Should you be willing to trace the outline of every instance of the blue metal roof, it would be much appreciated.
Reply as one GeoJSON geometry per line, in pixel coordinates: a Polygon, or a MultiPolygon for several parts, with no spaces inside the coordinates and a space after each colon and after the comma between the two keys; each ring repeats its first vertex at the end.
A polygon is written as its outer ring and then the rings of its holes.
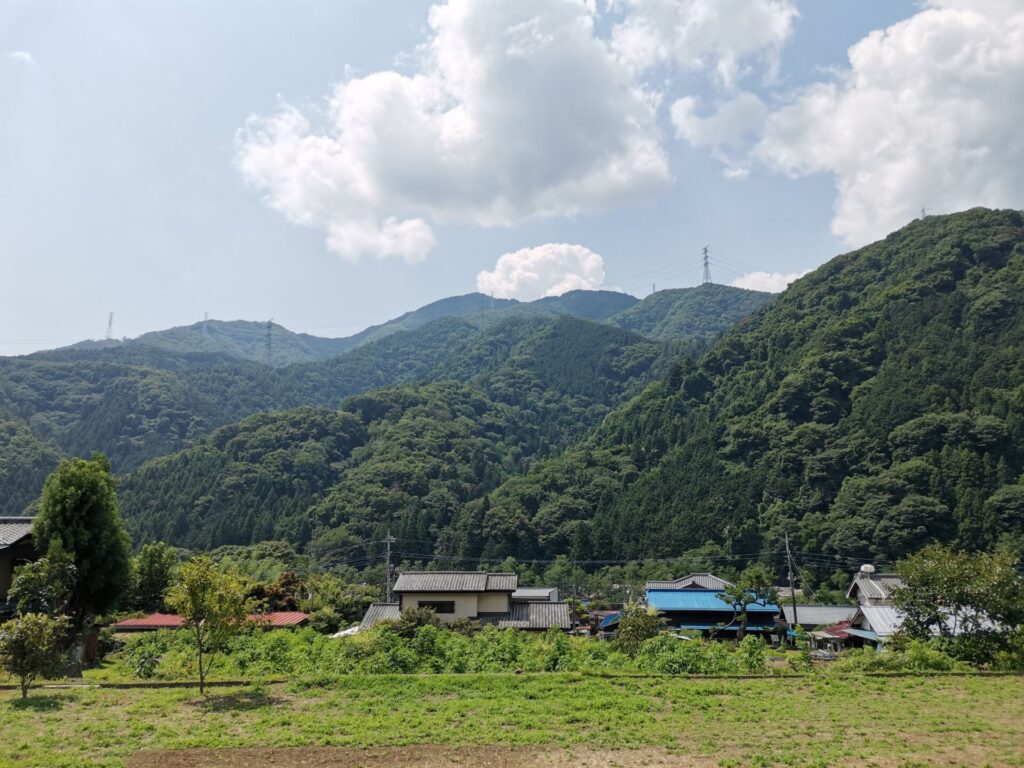
{"type": "Polygon", "coordinates": [[[621,616],[621,613],[617,613],[606,616],[604,619],[602,619],[598,626],[598,630],[604,629],[609,626],[618,622],[621,616]]]}
{"type": "MultiPolygon", "coordinates": [[[[730,605],[718,597],[723,592],[719,590],[705,590],[677,589],[675,590],[648,590],[646,596],[648,605],[660,611],[695,611],[716,612],[731,611],[730,605]]],[[[779,613],[779,607],[773,604],[764,605],[752,604],[747,607],[747,613],[766,613],[775,614],[779,613]]]]}

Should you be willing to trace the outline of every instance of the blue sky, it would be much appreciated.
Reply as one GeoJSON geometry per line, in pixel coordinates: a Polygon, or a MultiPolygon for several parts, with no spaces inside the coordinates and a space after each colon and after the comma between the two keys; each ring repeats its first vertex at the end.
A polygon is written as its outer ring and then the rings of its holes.
{"type": "Polygon", "coordinates": [[[936,213],[978,204],[1022,207],[1024,15],[1015,0],[938,0],[924,4],[894,0],[698,0],[548,0],[417,2],[174,2],[0,0],[0,354],[18,354],[102,335],[111,310],[117,337],[212,318],[274,319],[291,329],[343,336],[433,300],[482,288],[500,295],[528,298],[572,287],[606,287],[638,294],[700,282],[700,247],[711,244],[714,281],[769,288],[903,224],[924,207],[936,213]]]}

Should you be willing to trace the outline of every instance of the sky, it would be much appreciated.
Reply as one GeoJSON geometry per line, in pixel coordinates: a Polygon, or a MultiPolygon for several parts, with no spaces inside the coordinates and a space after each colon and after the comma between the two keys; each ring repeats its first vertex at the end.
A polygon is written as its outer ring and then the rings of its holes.
{"type": "Polygon", "coordinates": [[[709,245],[713,281],[774,291],[834,256],[882,237],[920,215],[982,206],[1024,208],[1024,2],[1009,0],[453,0],[442,2],[354,0],[179,0],[175,2],[0,0],[0,355],[20,354],[105,335],[110,311],[116,338],[211,318],[267,320],[317,335],[343,336],[443,297],[475,291],[527,300],[578,288],[623,290],[641,297],[653,290],[700,283],[702,248],[709,245]]]}

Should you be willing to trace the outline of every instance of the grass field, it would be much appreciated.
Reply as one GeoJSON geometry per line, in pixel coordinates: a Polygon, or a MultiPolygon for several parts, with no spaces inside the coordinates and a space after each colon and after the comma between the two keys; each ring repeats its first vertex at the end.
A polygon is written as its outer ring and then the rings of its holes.
{"type": "Polygon", "coordinates": [[[1024,679],[1017,677],[782,678],[701,680],[681,678],[607,678],[570,674],[518,675],[351,676],[328,688],[274,685],[263,688],[214,689],[204,700],[192,689],[49,689],[21,703],[13,690],[0,693],[0,766],[138,766],[231,765],[258,766],[547,765],[824,766],[1024,766],[1024,679]],[[407,747],[395,750],[269,750],[273,747],[407,747]],[[255,748],[244,752],[160,753],[189,748],[255,748]]]}

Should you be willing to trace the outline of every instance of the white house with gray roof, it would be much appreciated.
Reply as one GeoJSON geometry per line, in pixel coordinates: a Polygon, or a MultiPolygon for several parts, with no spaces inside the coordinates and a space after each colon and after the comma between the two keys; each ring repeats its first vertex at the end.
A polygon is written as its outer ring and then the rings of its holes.
{"type": "Polygon", "coordinates": [[[450,623],[462,619],[475,620],[485,624],[493,624],[501,628],[514,628],[530,630],[545,630],[553,626],[566,630],[570,629],[569,607],[567,603],[552,600],[552,590],[546,589],[542,592],[523,591],[518,594],[518,575],[513,573],[493,573],[473,571],[423,571],[401,573],[391,589],[398,599],[390,603],[375,603],[370,606],[360,626],[366,629],[381,621],[396,620],[406,608],[428,608],[434,611],[442,623],[450,623]]]}

